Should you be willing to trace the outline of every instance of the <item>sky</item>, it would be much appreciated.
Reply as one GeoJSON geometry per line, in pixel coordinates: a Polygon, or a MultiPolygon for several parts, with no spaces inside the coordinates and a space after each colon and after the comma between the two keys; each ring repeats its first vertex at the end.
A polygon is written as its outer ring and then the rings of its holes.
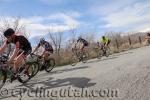
{"type": "MultiPolygon", "coordinates": [[[[57,32],[58,30],[63,32],[63,31],[67,33],[66,36],[69,36],[69,30],[73,28],[75,28],[78,33],[96,33],[97,36],[100,36],[110,31],[117,32],[131,32],[129,31],[143,32],[150,31],[150,0],[0,0],[0,17],[9,19],[11,21],[15,18],[21,18],[20,24],[21,24],[25,25],[27,30],[30,34],[30,40],[35,39],[35,37],[42,37],[47,36],[48,30],[53,28],[53,32],[57,32]]],[[[0,25],[4,25],[1,21],[0,25]]]]}

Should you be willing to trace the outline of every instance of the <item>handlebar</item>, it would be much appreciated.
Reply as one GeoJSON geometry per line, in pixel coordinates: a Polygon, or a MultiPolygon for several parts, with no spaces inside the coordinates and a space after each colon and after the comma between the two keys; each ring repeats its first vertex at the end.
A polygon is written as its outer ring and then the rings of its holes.
{"type": "Polygon", "coordinates": [[[40,60],[42,57],[41,56],[33,53],[29,54],[32,56],[30,57],[37,56],[40,60]]]}
{"type": "Polygon", "coordinates": [[[0,57],[0,64],[1,62],[4,63],[8,60],[8,56],[4,55],[3,55],[1,56],[0,57]]]}

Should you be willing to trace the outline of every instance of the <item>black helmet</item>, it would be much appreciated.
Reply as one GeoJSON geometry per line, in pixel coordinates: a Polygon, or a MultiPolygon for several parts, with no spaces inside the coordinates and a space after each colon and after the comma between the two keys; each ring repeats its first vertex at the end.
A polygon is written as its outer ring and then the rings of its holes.
{"type": "Polygon", "coordinates": [[[150,33],[148,31],[147,36],[150,36],[150,33]]]}
{"type": "Polygon", "coordinates": [[[15,32],[12,28],[7,28],[9,29],[5,30],[4,34],[2,35],[6,36],[4,37],[11,36],[16,33],[15,32]]]}
{"type": "Polygon", "coordinates": [[[105,37],[106,36],[102,36],[103,40],[105,37]]]}

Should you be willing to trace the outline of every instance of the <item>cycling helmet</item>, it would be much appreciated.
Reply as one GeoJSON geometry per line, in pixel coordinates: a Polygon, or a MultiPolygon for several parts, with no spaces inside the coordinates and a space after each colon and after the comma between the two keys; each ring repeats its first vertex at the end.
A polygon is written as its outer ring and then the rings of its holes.
{"type": "Polygon", "coordinates": [[[79,35],[78,40],[83,38],[80,36],[79,35]]]}
{"type": "Polygon", "coordinates": [[[150,36],[150,33],[148,31],[147,36],[150,36]]]}
{"type": "Polygon", "coordinates": [[[40,43],[42,43],[46,40],[43,38],[42,38],[40,39],[40,43]]]}
{"type": "Polygon", "coordinates": [[[7,28],[9,29],[5,30],[4,34],[2,34],[6,37],[11,36],[16,33],[15,32],[12,28],[11,28],[7,28]]]}
{"type": "Polygon", "coordinates": [[[105,39],[105,36],[102,36],[103,39],[105,39]]]}

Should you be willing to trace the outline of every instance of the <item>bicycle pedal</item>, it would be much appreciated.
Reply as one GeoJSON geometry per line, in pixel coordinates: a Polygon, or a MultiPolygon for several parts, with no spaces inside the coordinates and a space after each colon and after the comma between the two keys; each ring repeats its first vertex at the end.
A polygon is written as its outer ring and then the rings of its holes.
{"type": "Polygon", "coordinates": [[[43,71],[45,68],[44,64],[40,69],[40,71],[43,71]]]}

